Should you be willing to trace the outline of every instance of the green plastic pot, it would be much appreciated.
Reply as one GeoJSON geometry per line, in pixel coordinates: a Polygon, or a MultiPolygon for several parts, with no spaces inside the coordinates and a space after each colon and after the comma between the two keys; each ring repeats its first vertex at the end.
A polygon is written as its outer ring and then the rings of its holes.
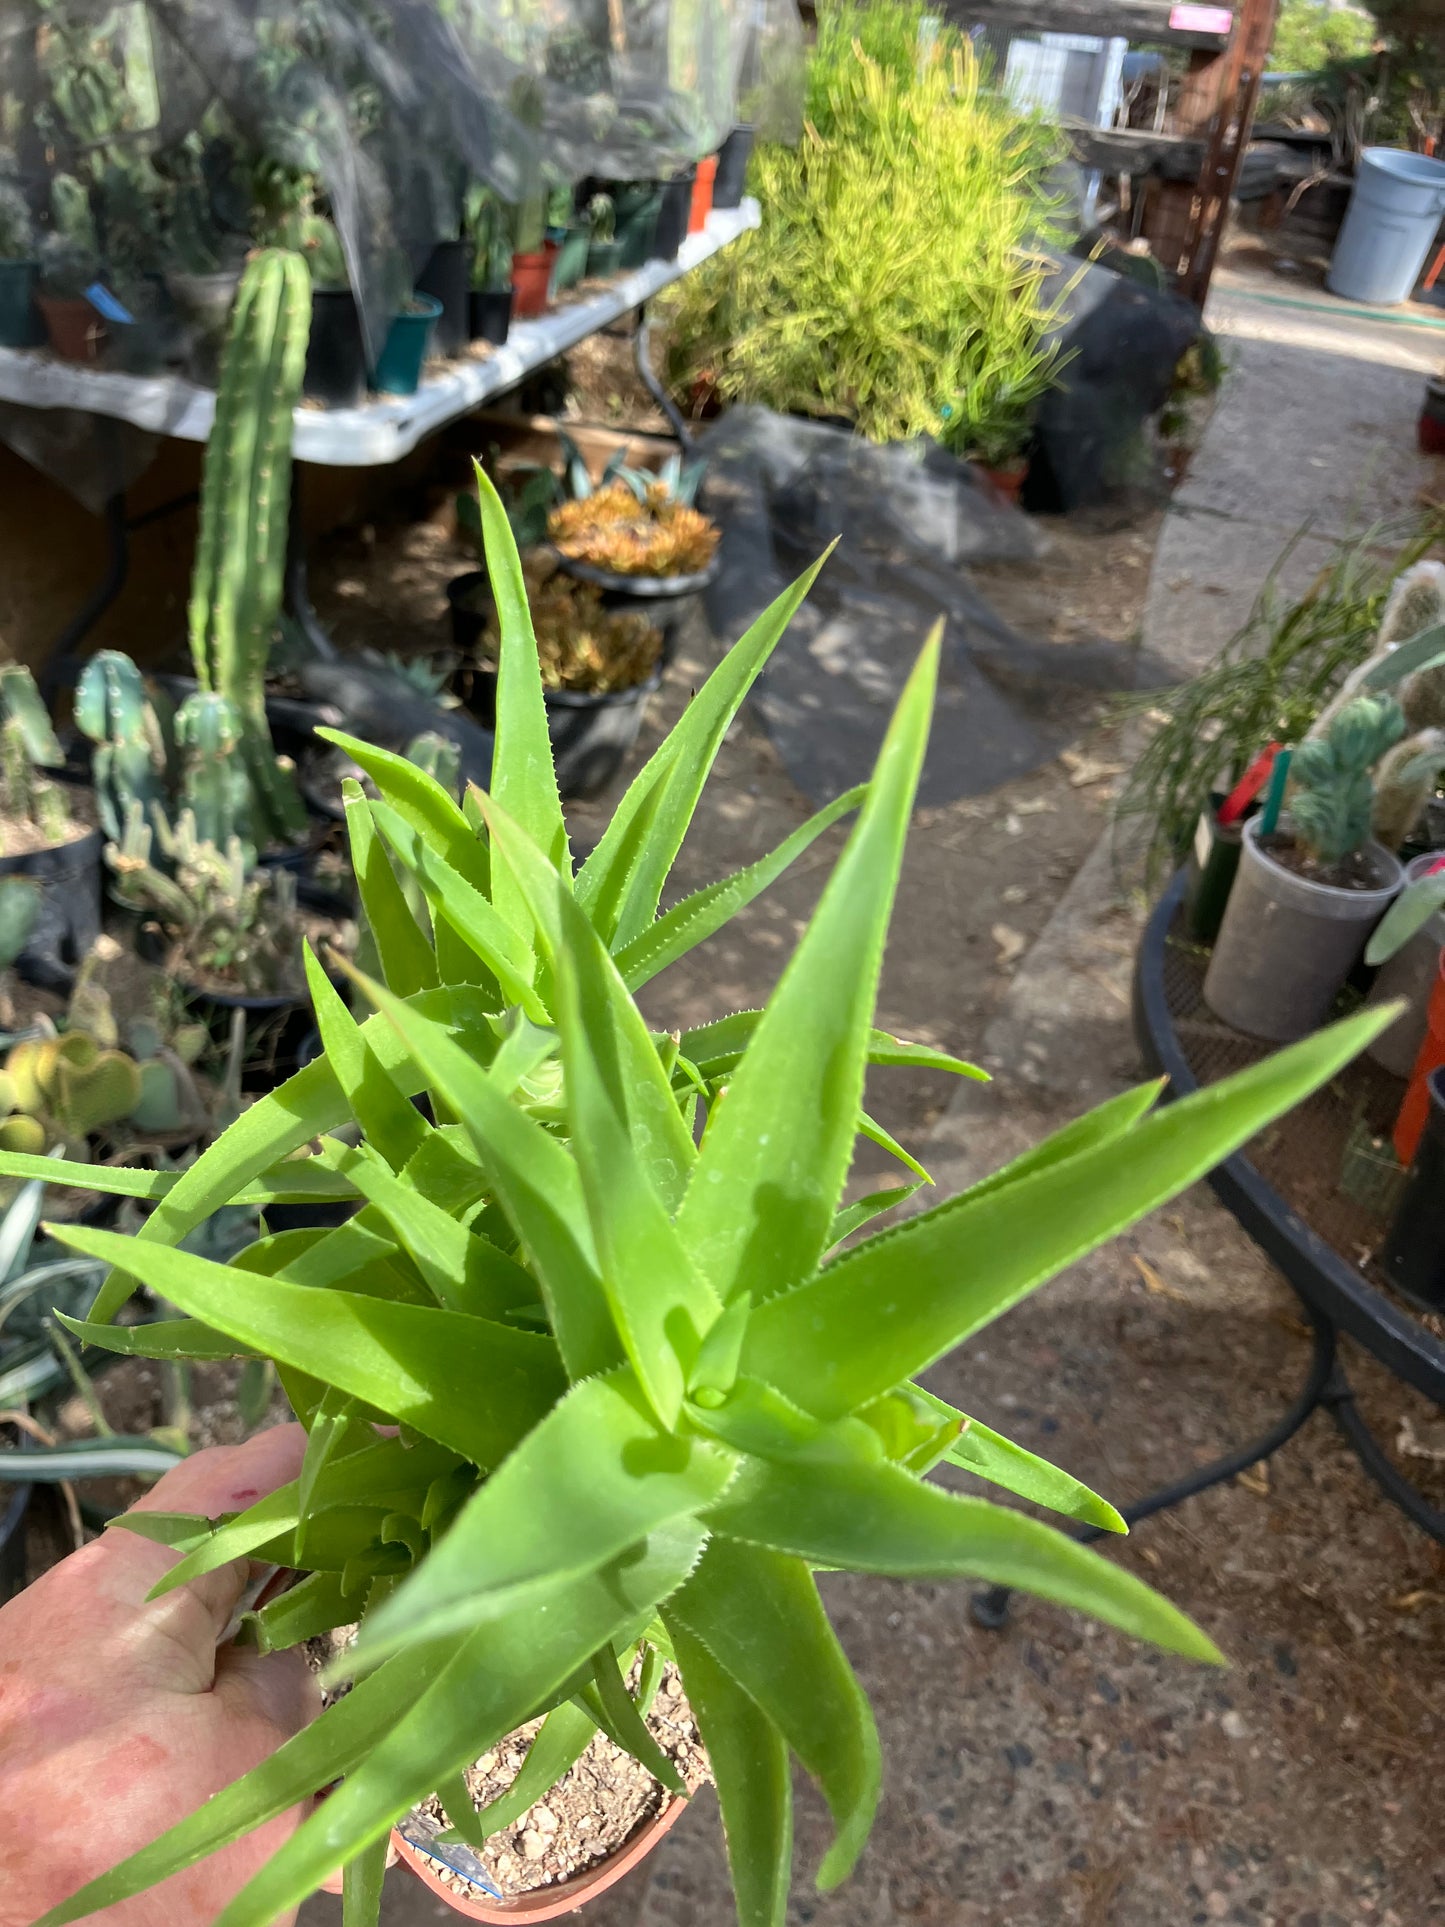
{"type": "Polygon", "coordinates": [[[587,272],[590,277],[608,278],[618,273],[622,266],[622,245],[616,239],[609,241],[591,241],[587,256],[587,272]]]}
{"type": "Polygon", "coordinates": [[[373,385],[380,393],[409,397],[416,392],[435,326],[442,312],[442,303],[433,296],[416,293],[405,310],[394,317],[373,375],[373,385]]]}
{"type": "Polygon", "coordinates": [[[33,298],[39,265],[32,259],[0,259],[0,347],[26,347],[36,345],[44,338],[44,330],[34,306],[33,298]]]}
{"type": "Polygon", "coordinates": [[[620,264],[623,269],[641,267],[650,257],[663,191],[658,187],[644,198],[626,209],[619,205],[616,222],[616,241],[621,251],[620,264]]]}
{"type": "Polygon", "coordinates": [[[569,228],[560,244],[552,269],[552,290],[554,295],[575,285],[587,271],[590,240],[589,230],[584,227],[569,228]]]}

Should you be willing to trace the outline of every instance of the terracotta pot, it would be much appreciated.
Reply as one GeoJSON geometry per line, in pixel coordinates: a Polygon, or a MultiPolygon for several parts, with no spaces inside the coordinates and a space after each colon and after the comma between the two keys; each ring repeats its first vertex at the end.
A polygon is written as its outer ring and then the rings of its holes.
{"type": "Polygon", "coordinates": [[[495,1900],[473,1900],[446,1887],[418,1850],[394,1830],[391,1838],[399,1857],[426,1886],[460,1916],[478,1921],[500,1924],[542,1922],[576,1910],[617,1883],[650,1852],[677,1821],[689,1803],[676,1797],[668,1799],[654,1818],[638,1829],[618,1851],[583,1875],[521,1895],[495,1900]]]}
{"type": "Polygon", "coordinates": [[[1013,503],[1018,503],[1028,472],[1028,463],[1026,459],[1021,459],[1004,468],[996,468],[980,463],[975,464],[997,492],[1013,503]]]}
{"type": "Polygon", "coordinates": [[[82,297],[61,297],[37,291],[35,301],[44,319],[51,347],[58,357],[73,362],[90,362],[96,360],[106,337],[105,324],[89,301],[82,297]]]}
{"type": "Polygon", "coordinates": [[[514,291],[513,316],[519,319],[538,317],[546,311],[553,254],[545,249],[539,252],[514,254],[512,265],[512,283],[514,291]]]}

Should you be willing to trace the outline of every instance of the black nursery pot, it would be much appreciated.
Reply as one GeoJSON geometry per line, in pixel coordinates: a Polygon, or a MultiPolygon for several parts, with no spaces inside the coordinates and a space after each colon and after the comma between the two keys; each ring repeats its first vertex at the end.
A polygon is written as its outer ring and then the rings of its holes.
{"type": "Polygon", "coordinates": [[[469,296],[469,326],[472,339],[485,341],[495,346],[502,346],[507,340],[511,324],[515,292],[510,284],[502,289],[471,289],[469,296]]]}
{"type": "Polygon", "coordinates": [[[733,128],[718,153],[712,204],[715,209],[733,209],[738,207],[743,195],[747,168],[754,142],[754,128],[750,125],[738,125],[733,128]]]}
{"type": "Polygon", "coordinates": [[[665,184],[649,259],[673,260],[687,236],[696,168],[695,163],[665,184]]]}
{"type": "MultiPolygon", "coordinates": [[[[596,794],[611,782],[638,736],[647,700],[662,683],[662,662],[650,677],[635,688],[603,694],[549,689],[543,692],[560,793],[566,799],[580,799],[596,794]]],[[[484,728],[495,728],[497,672],[477,665],[475,659],[486,626],[489,585],[484,571],[472,571],[452,580],[447,589],[453,640],[465,663],[458,689],[468,710],[484,728]]]]}
{"type": "Polygon", "coordinates": [[[645,616],[663,635],[662,661],[665,666],[674,655],[682,625],[707,586],[716,578],[720,565],[720,551],[705,569],[691,575],[660,578],[623,575],[600,569],[557,553],[558,566],[566,574],[603,591],[603,606],[609,610],[628,609],[645,616]]]}
{"type": "Polygon", "coordinates": [[[431,351],[449,359],[463,353],[472,337],[470,306],[471,245],[464,240],[456,239],[437,242],[415,284],[416,292],[432,296],[441,303],[442,311],[435,323],[431,351]]]}
{"type": "Polygon", "coordinates": [[[312,296],[312,317],[303,384],[303,396],[331,409],[361,406],[367,395],[367,358],[356,303],[350,289],[314,289],[312,296]]]}
{"type": "Polygon", "coordinates": [[[89,953],[101,931],[104,834],[97,828],[66,844],[19,855],[0,857],[0,877],[23,876],[39,883],[39,910],[32,934],[16,963],[24,980],[48,989],[68,990],[76,966],[89,953]]]}
{"type": "Polygon", "coordinates": [[[1445,1309],[1445,1069],[1442,1065],[1427,1078],[1428,1114],[1395,1216],[1380,1256],[1387,1279],[1403,1296],[1421,1309],[1437,1314],[1445,1309]]]}

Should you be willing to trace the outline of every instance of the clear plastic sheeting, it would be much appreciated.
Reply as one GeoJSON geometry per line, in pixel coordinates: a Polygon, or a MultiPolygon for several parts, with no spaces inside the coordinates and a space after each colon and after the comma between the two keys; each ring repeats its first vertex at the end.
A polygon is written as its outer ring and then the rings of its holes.
{"type": "Polygon", "coordinates": [[[803,39],[794,0],[120,0],[10,0],[0,13],[0,257],[17,249],[7,235],[22,228],[48,287],[74,293],[99,279],[140,326],[160,322],[161,284],[174,277],[226,276],[255,240],[299,241],[324,277],[350,280],[374,349],[434,243],[458,236],[467,189],[479,182],[513,205],[586,180],[654,179],[717,147],[744,110],[777,134],[798,123],[803,39]]]}
{"type": "Polygon", "coordinates": [[[794,782],[818,803],[834,797],[872,763],[908,671],[937,619],[946,622],[939,691],[919,802],[930,807],[985,792],[1050,760],[1079,733],[1082,715],[1100,695],[1136,687],[1137,651],[1103,641],[1062,645],[1025,639],[1000,618],[966,573],[969,562],[1032,564],[1046,538],[976,472],[927,439],[879,446],[842,429],[749,406],[734,409],[698,440],[710,463],[704,505],[724,528],[721,572],[707,596],[712,628],[720,636],[735,637],[836,535],[839,546],[774,654],[754,700],[794,782]]]}

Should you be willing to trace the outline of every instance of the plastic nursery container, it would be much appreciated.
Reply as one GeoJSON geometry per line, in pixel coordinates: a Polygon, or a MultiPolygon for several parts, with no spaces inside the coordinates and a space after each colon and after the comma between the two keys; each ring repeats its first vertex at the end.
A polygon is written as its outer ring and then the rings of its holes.
{"type": "Polygon", "coordinates": [[[1392,1284],[1407,1298],[1429,1312],[1445,1310],[1445,1067],[1436,1066],[1422,1083],[1425,1113],[1403,1192],[1381,1254],[1381,1265],[1392,1284]]]}
{"type": "MultiPolygon", "coordinates": [[[[1260,817],[1245,825],[1238,871],[1202,989],[1208,1008],[1239,1032],[1279,1042],[1301,1038],[1320,1026],[1379,918],[1403,885],[1403,872],[1397,860],[1377,842],[1362,848],[1376,887],[1356,891],[1322,884],[1291,872],[1259,848],[1260,817]]],[[[1280,829],[1289,831],[1288,817],[1281,819],[1280,829]]]]}
{"type": "Polygon", "coordinates": [[[629,190],[619,201],[616,218],[616,239],[621,252],[620,264],[623,269],[632,269],[642,265],[651,258],[663,190],[658,186],[644,194],[629,190]]]}
{"type": "Polygon", "coordinates": [[[43,337],[43,328],[35,311],[34,298],[38,267],[36,261],[23,259],[0,259],[0,347],[25,347],[35,345],[43,337]]]}
{"type": "Polygon", "coordinates": [[[713,208],[721,210],[733,209],[739,206],[745,186],[747,168],[754,142],[754,127],[741,123],[732,129],[718,152],[712,199],[713,208]]]}
{"type": "Polygon", "coordinates": [[[463,354],[471,338],[469,301],[472,250],[469,242],[459,239],[437,241],[415,284],[416,293],[437,299],[441,306],[433,337],[433,351],[449,358],[463,354]]]}
{"type": "Polygon", "coordinates": [[[1215,942],[1238,869],[1244,819],[1220,826],[1216,811],[1225,798],[1220,794],[1212,797],[1209,806],[1201,813],[1189,854],[1183,906],[1183,922],[1186,935],[1194,942],[1208,944],[1215,942]]]}
{"type": "MultiPolygon", "coordinates": [[[[1405,998],[1409,1007],[1368,1049],[1368,1056],[1400,1078],[1409,1078],[1427,1031],[1427,1010],[1445,948],[1445,910],[1438,911],[1396,954],[1381,966],[1367,1002],[1373,1005],[1399,998],[1405,998]]],[[[1404,870],[1407,885],[1428,873],[1445,856],[1445,852],[1430,852],[1413,859],[1404,870]]]]}
{"type": "Polygon", "coordinates": [[[1410,299],[1445,211],[1445,162],[1425,155],[1380,146],[1362,150],[1350,203],[1333,252],[1326,284],[1332,293],[1362,303],[1397,305],[1410,299]]]}
{"type": "Polygon", "coordinates": [[[435,325],[442,312],[442,304],[433,296],[414,294],[407,310],[394,317],[374,373],[374,384],[379,392],[401,396],[414,395],[418,387],[424,362],[429,352],[435,325]]]}
{"type": "Polygon", "coordinates": [[[106,325],[86,297],[55,296],[37,290],[34,300],[43,318],[50,346],[55,354],[63,360],[80,363],[95,361],[106,339],[106,325]]]}
{"type": "Polygon", "coordinates": [[[1426,1032],[1411,1072],[1407,1092],[1393,1130],[1393,1143],[1400,1162],[1408,1166],[1413,1160],[1430,1108],[1428,1081],[1432,1073],[1445,1064],[1445,956],[1441,957],[1427,1012],[1426,1032]]]}
{"type": "Polygon", "coordinates": [[[649,259],[671,260],[676,256],[688,231],[695,167],[688,167],[664,185],[649,259]]]}
{"type": "Polygon", "coordinates": [[[591,241],[588,248],[586,270],[588,277],[606,279],[618,274],[622,265],[622,243],[615,239],[610,241],[591,241]]]}
{"type": "Polygon", "coordinates": [[[670,1796],[654,1817],[641,1826],[618,1850],[582,1874],[517,1896],[477,1901],[445,1884],[432,1862],[395,1829],[391,1838],[400,1858],[433,1894],[461,1917],[506,1927],[513,1923],[539,1923],[575,1911],[613,1886],[647,1856],[680,1817],[689,1802],[670,1796]]]}
{"type": "Polygon", "coordinates": [[[512,262],[512,280],[514,292],[513,316],[518,319],[539,317],[546,312],[553,255],[544,249],[533,253],[515,253],[512,262]]]}
{"type": "Polygon", "coordinates": [[[552,266],[551,284],[554,295],[575,285],[587,271],[590,242],[590,231],[584,226],[574,226],[567,229],[561,239],[552,266]]]}
{"type": "Polygon", "coordinates": [[[349,288],[313,290],[311,307],[312,317],[303,382],[303,396],[328,408],[359,407],[365,400],[367,388],[366,352],[354,296],[349,288]]]}
{"type": "Polygon", "coordinates": [[[485,341],[495,346],[503,345],[507,340],[513,312],[514,289],[510,284],[502,289],[472,289],[469,298],[469,326],[471,339],[485,341]]]}
{"type": "Polygon", "coordinates": [[[688,234],[703,232],[713,204],[713,189],[717,168],[717,155],[710,155],[697,162],[690,203],[688,234]]]}

